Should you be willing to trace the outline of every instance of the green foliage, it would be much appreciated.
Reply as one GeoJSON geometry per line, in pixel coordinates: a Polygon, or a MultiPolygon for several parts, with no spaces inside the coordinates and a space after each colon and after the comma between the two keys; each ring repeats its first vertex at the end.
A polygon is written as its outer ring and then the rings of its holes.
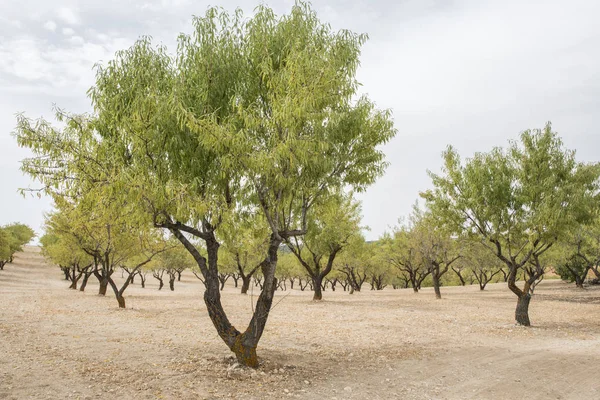
{"type": "Polygon", "coordinates": [[[576,281],[576,277],[583,276],[585,277],[590,268],[586,261],[580,257],[574,255],[560,263],[555,266],[555,271],[563,280],[567,280],[570,282],[576,281]]]}
{"type": "Polygon", "coordinates": [[[35,233],[31,228],[24,224],[18,223],[13,223],[0,228],[0,264],[1,262],[3,267],[5,263],[12,261],[12,258],[16,252],[23,251],[22,246],[27,244],[35,237],[35,233]]]}
{"type": "Polygon", "coordinates": [[[65,267],[70,267],[80,265],[86,265],[94,263],[93,257],[88,254],[79,246],[74,237],[65,232],[56,231],[49,226],[45,234],[40,239],[42,253],[46,259],[58,266],[65,267]]]}
{"type": "Polygon", "coordinates": [[[10,258],[12,254],[11,249],[11,235],[2,228],[0,228],[0,262],[4,262],[10,258]]]}
{"type": "Polygon", "coordinates": [[[478,153],[463,164],[455,150],[450,146],[444,154],[444,166],[441,175],[430,173],[435,188],[422,194],[436,218],[456,233],[463,233],[483,238],[500,259],[515,270],[540,256],[573,227],[590,218],[595,193],[598,187],[598,166],[575,162],[574,152],[564,148],[561,140],[548,124],[544,129],[522,132],[519,142],[512,142],[507,150],[496,148],[487,153],[478,153]]]}

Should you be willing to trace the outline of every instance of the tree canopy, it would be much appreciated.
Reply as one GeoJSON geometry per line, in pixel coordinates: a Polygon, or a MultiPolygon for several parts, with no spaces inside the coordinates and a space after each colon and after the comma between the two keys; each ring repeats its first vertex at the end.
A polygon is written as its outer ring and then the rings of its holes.
{"type": "Polygon", "coordinates": [[[565,149],[560,138],[548,124],[542,129],[528,130],[521,133],[520,140],[511,142],[507,149],[495,148],[487,153],[478,153],[463,163],[455,149],[449,147],[444,153],[444,165],[441,174],[430,173],[434,188],[422,194],[434,215],[454,232],[480,237],[483,241],[509,269],[508,286],[519,298],[516,316],[517,322],[528,326],[529,287],[544,273],[540,257],[573,227],[591,218],[593,213],[592,205],[597,199],[599,166],[595,164],[585,164],[576,161],[574,151],[565,149]],[[524,289],[520,289],[515,283],[518,270],[528,266],[534,267],[535,273],[526,281],[524,289]]]}

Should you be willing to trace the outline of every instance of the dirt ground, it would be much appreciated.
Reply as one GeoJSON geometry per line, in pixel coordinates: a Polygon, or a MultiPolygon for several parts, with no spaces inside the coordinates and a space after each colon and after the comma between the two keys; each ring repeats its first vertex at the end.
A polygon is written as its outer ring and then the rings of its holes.
{"type": "MultiPolygon", "coordinates": [[[[577,290],[573,284],[546,280],[537,287],[530,309],[533,328],[516,327],[512,321],[517,298],[502,284],[493,284],[483,293],[476,286],[442,288],[443,300],[435,300],[431,288],[414,295],[411,290],[366,291],[350,295],[341,291],[324,291],[324,302],[311,302],[311,293],[298,291],[277,292],[267,328],[258,349],[263,364],[257,371],[235,368],[232,357],[212,326],[202,300],[202,284],[191,274],[185,274],[173,291],[157,289],[157,281],[150,277],[145,290],[137,282],[125,292],[128,309],[118,309],[114,296],[98,297],[96,279],[91,279],[85,293],[68,289],[59,269],[45,264],[36,247],[29,247],[0,273],[0,398],[13,399],[119,398],[152,399],[395,399],[600,399],[600,382],[597,378],[600,364],[600,288],[577,290]]],[[[250,319],[253,295],[241,295],[232,285],[223,291],[223,302],[238,330],[250,319]]]]}

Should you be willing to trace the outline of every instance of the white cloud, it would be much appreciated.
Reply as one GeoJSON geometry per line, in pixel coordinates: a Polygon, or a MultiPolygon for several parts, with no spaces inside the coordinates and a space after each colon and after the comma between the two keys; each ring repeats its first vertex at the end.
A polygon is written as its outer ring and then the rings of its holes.
{"type": "Polygon", "coordinates": [[[44,23],[43,27],[48,30],[53,32],[56,30],[57,26],[57,25],[54,21],[50,20],[49,20],[45,23],[44,23]]]}
{"type": "Polygon", "coordinates": [[[81,23],[79,15],[73,10],[71,8],[65,7],[61,7],[57,9],[56,13],[57,17],[63,21],[64,22],[71,25],[77,25],[81,23]]]}
{"type": "Polygon", "coordinates": [[[72,36],[69,40],[70,43],[76,45],[82,45],[86,42],[85,41],[81,36],[72,36]]]}
{"type": "Polygon", "coordinates": [[[67,36],[69,36],[74,35],[75,31],[71,28],[67,27],[62,29],[62,33],[67,36]]]}

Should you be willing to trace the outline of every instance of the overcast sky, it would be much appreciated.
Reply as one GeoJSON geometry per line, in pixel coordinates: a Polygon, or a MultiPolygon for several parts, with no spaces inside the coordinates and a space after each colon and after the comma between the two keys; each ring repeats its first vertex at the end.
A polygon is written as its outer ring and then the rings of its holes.
{"type": "MultiPolygon", "coordinates": [[[[431,186],[425,170],[439,171],[441,151],[449,144],[456,146],[463,157],[504,144],[524,129],[541,127],[550,119],[568,147],[576,149],[580,160],[597,162],[600,140],[594,121],[600,114],[600,0],[424,0],[392,1],[330,0],[312,2],[320,18],[333,26],[370,34],[370,39],[363,49],[359,74],[363,91],[382,108],[392,108],[398,135],[384,148],[390,165],[385,175],[362,196],[364,223],[372,228],[366,237],[374,239],[408,213],[419,192],[431,186]]],[[[150,35],[173,50],[177,33],[190,31],[192,14],[202,15],[208,5],[219,5],[231,11],[240,6],[249,15],[258,2],[245,0],[212,2],[193,0],[111,0],[93,1],[1,0],[0,5],[0,199],[0,225],[15,221],[25,222],[41,233],[43,213],[52,207],[47,199],[21,198],[16,189],[35,185],[19,171],[19,161],[28,154],[18,147],[11,133],[15,125],[15,113],[22,112],[31,117],[50,116],[53,103],[75,113],[90,110],[85,92],[93,83],[93,64],[111,59],[115,51],[129,46],[141,35],[150,35]]],[[[279,14],[288,12],[294,1],[274,0],[267,3],[279,14]]]]}

